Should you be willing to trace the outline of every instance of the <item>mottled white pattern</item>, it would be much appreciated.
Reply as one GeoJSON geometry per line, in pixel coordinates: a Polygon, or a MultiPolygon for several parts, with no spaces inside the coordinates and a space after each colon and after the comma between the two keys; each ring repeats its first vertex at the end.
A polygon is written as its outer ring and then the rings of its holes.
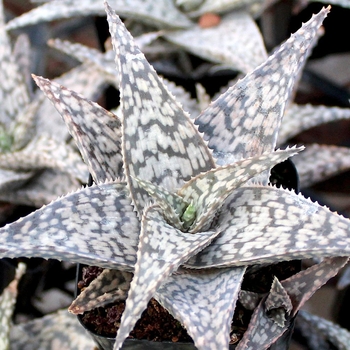
{"type": "Polygon", "coordinates": [[[221,213],[217,220],[221,233],[216,240],[195,257],[189,260],[186,265],[193,268],[198,268],[216,266],[233,266],[262,263],[269,263],[277,261],[327,256],[349,256],[350,252],[349,220],[293,192],[271,187],[256,186],[238,188],[221,209],[221,213]]]}
{"type": "Polygon", "coordinates": [[[216,169],[203,173],[192,179],[179,190],[178,194],[184,198],[185,202],[189,203],[193,203],[196,213],[196,217],[193,223],[189,229],[189,232],[194,233],[209,229],[214,217],[230,194],[236,189],[253,177],[262,172],[271,168],[275,165],[294,155],[304,147],[299,148],[289,148],[283,151],[279,150],[270,154],[266,154],[261,156],[249,158],[224,167],[217,167],[216,169]]]}
{"type": "Polygon", "coordinates": [[[93,265],[97,265],[109,268],[120,268],[132,271],[136,258],[136,253],[139,230],[139,223],[128,198],[125,183],[117,181],[85,188],[59,199],[10,225],[0,229],[0,256],[14,257],[23,256],[61,259],[93,265]]]}
{"type": "Polygon", "coordinates": [[[36,82],[46,95],[50,99],[65,121],[81,152],[85,161],[87,162],[89,170],[96,182],[102,182],[109,178],[113,180],[122,175],[121,139],[120,122],[117,116],[101,107],[95,103],[87,100],[80,95],[46,79],[38,77],[34,77],[36,82]],[[99,142],[95,142],[98,136],[99,142]]]}
{"type": "MultiPolygon", "coordinates": [[[[19,263],[15,273],[15,277],[13,281],[5,288],[0,296],[0,349],[6,350],[10,348],[10,341],[9,337],[12,324],[12,316],[14,309],[16,301],[17,295],[17,289],[19,281],[22,276],[25,272],[27,266],[23,263],[19,263]]],[[[1,275],[6,277],[6,274],[1,275]]]]}
{"type": "Polygon", "coordinates": [[[123,152],[125,168],[125,174],[128,178],[131,194],[136,208],[140,214],[145,204],[149,201],[149,197],[145,191],[139,188],[131,176],[146,180],[162,186],[166,189],[173,191],[185,180],[189,180],[191,176],[210,169],[214,167],[214,162],[207,147],[190,118],[167,90],[154,70],[145,59],[143,54],[135,44],[132,37],[113,10],[107,7],[107,12],[113,46],[117,54],[116,60],[121,76],[121,96],[123,140],[123,152]]]}
{"type": "Polygon", "coordinates": [[[312,20],[304,24],[300,30],[294,34],[267,60],[253,72],[249,74],[215,101],[196,119],[196,123],[211,147],[217,152],[232,153],[236,160],[272,151],[276,144],[278,131],[284,111],[285,104],[291,93],[295,80],[308,52],[308,48],[312,43],[319,27],[329,10],[325,9],[314,16],[312,20]]]}
{"type": "MultiPolygon", "coordinates": [[[[284,324],[278,324],[272,316],[266,311],[266,303],[269,297],[263,299],[253,313],[250,323],[236,350],[265,350],[288,329],[291,319],[295,316],[306,300],[308,300],[314,293],[318,289],[328,281],[331,277],[335,276],[338,272],[346,263],[349,258],[328,258],[321,263],[304,270],[281,282],[280,288],[282,287],[287,294],[284,298],[284,303],[288,303],[286,310],[290,308],[290,300],[293,308],[291,312],[284,313],[287,317],[284,324]],[[290,299],[288,302],[288,295],[290,299]]],[[[277,299],[277,306],[281,305],[277,299]]],[[[270,300],[271,303],[276,296],[270,300]]]]}
{"type": "Polygon", "coordinates": [[[11,331],[11,350],[51,350],[55,349],[76,350],[96,350],[96,345],[89,334],[84,330],[75,315],[69,314],[67,310],[61,310],[53,314],[21,324],[14,326],[11,331]]]}
{"type": "Polygon", "coordinates": [[[200,271],[184,270],[178,274],[170,276],[158,290],[155,298],[175,317],[184,325],[189,334],[194,340],[195,345],[199,350],[228,349],[229,341],[229,336],[233,314],[238,294],[245,270],[244,268],[226,269],[204,269],[200,271]]]}
{"type": "Polygon", "coordinates": [[[289,139],[306,130],[316,126],[333,121],[350,119],[350,108],[345,108],[321,106],[314,106],[309,104],[303,105],[291,104],[286,109],[280,129],[278,137],[278,144],[283,144],[289,139]]]}
{"type": "MultiPolygon", "coordinates": [[[[163,0],[156,3],[152,0],[111,0],[110,4],[122,17],[129,17],[147,22],[160,27],[167,27],[182,28],[190,25],[191,21],[175,7],[172,0],[163,0]]],[[[7,25],[7,29],[13,29],[41,22],[73,17],[90,15],[101,16],[105,15],[103,0],[61,0],[44,4],[14,19],[7,25]]]]}
{"type": "Polygon", "coordinates": [[[70,313],[81,314],[85,312],[98,307],[102,307],[118,300],[125,300],[127,296],[127,293],[130,287],[130,282],[132,278],[132,274],[128,272],[124,271],[104,269],[101,274],[90,283],[78,296],[72,303],[69,308],[70,313]]]}
{"type": "Polygon", "coordinates": [[[134,326],[148,302],[153,296],[164,280],[171,274],[177,270],[179,266],[191,256],[196,254],[206,246],[217,236],[218,232],[202,232],[195,235],[184,233],[176,229],[165,222],[158,207],[154,206],[146,209],[143,218],[138,250],[137,255],[137,261],[135,265],[134,276],[131,282],[125,309],[118,332],[114,349],[118,350],[134,326]]]}
{"type": "Polygon", "coordinates": [[[197,25],[189,29],[173,32],[165,35],[166,39],[197,56],[201,57],[212,62],[219,63],[236,70],[246,73],[251,71],[267,59],[267,54],[261,34],[255,22],[247,12],[243,11],[238,11],[229,14],[223,17],[219,25],[204,29],[197,25]]]}

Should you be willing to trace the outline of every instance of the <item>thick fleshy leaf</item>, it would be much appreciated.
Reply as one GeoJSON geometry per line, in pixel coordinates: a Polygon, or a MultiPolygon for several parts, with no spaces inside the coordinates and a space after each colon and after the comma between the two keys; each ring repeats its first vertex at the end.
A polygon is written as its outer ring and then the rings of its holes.
{"type": "Polygon", "coordinates": [[[164,217],[166,221],[176,228],[181,230],[183,227],[183,222],[181,221],[183,214],[190,203],[186,202],[182,197],[159,186],[154,185],[148,181],[140,180],[142,179],[135,179],[138,185],[144,189],[157,204],[161,209],[164,217]]]}
{"type": "Polygon", "coordinates": [[[32,67],[31,62],[32,55],[30,41],[29,37],[25,33],[18,36],[15,42],[13,50],[13,54],[15,57],[15,61],[18,67],[18,69],[25,83],[30,96],[33,94],[31,75],[30,76],[32,67]]]}
{"type": "Polygon", "coordinates": [[[201,350],[224,349],[228,349],[230,328],[237,298],[245,270],[245,268],[229,268],[227,269],[205,269],[200,271],[188,270],[182,271],[178,274],[171,275],[161,286],[156,293],[155,297],[176,319],[180,320],[194,341],[196,347],[201,350]]]}
{"type": "MultiPolygon", "coordinates": [[[[307,327],[308,331],[317,332],[318,336],[331,343],[336,349],[343,350],[348,350],[350,342],[350,334],[349,330],[345,329],[334,323],[321,317],[311,314],[305,310],[301,310],[298,315],[297,320],[297,325],[301,325],[306,328],[307,327]]],[[[307,337],[308,334],[303,332],[303,329],[301,329],[303,336],[307,337]]],[[[311,350],[316,349],[315,347],[311,350]]]]}
{"type": "Polygon", "coordinates": [[[21,179],[25,180],[22,174],[27,174],[29,173],[17,173],[14,179],[18,179],[20,181],[13,183],[11,180],[11,185],[0,192],[0,201],[9,202],[15,204],[32,206],[39,208],[55,200],[62,195],[62,193],[75,191],[81,187],[81,182],[65,172],[51,169],[45,169],[47,170],[36,172],[32,172],[28,174],[26,180],[20,187],[19,184],[21,179]],[[16,187],[16,191],[11,190],[11,186],[16,187]]]}
{"type": "Polygon", "coordinates": [[[339,120],[350,119],[350,108],[328,107],[324,106],[302,105],[292,104],[286,109],[280,129],[278,137],[278,144],[283,144],[289,139],[302,132],[313,127],[326,123],[339,120]]]}
{"type": "Polygon", "coordinates": [[[74,314],[81,314],[97,307],[101,307],[116,301],[119,300],[125,300],[130,286],[130,282],[132,278],[132,274],[128,272],[115,270],[104,269],[101,274],[90,283],[78,296],[69,307],[69,311],[74,314]]]}
{"type": "Polygon", "coordinates": [[[69,313],[65,310],[61,310],[53,314],[24,323],[19,324],[13,327],[11,331],[11,350],[50,350],[55,349],[78,350],[92,350],[96,349],[96,345],[88,333],[84,329],[79,322],[76,316],[69,313]]]}
{"type": "Polygon", "coordinates": [[[273,151],[277,140],[277,135],[286,103],[292,91],[293,85],[307,53],[309,47],[312,43],[323,20],[330,9],[323,9],[287,40],[271,57],[255,70],[240,81],[215,101],[196,119],[196,123],[213,150],[219,153],[232,153],[236,160],[247,157],[273,151]]]}
{"type": "Polygon", "coordinates": [[[210,152],[193,123],[166,88],[154,70],[134,43],[133,39],[113,10],[107,5],[107,18],[109,22],[113,46],[117,54],[116,59],[121,76],[121,103],[123,118],[122,123],[124,168],[130,188],[132,199],[140,216],[143,206],[149,201],[149,196],[143,189],[139,188],[131,176],[152,182],[172,191],[179,187],[184,180],[189,180],[191,176],[210,169],[215,165],[210,152]]]}
{"type": "Polygon", "coordinates": [[[0,168],[21,172],[27,172],[44,169],[55,169],[65,171],[72,176],[74,176],[83,183],[86,182],[88,175],[87,167],[82,163],[81,158],[77,152],[73,148],[66,144],[57,143],[54,139],[47,139],[43,137],[35,139],[22,150],[15,152],[0,154],[0,168]]]}
{"type": "MultiPolygon", "coordinates": [[[[155,3],[153,0],[109,0],[110,4],[118,13],[121,16],[138,20],[160,27],[169,27],[180,28],[187,27],[193,23],[175,7],[172,0],[164,0],[155,3]]],[[[59,19],[69,18],[79,16],[103,16],[105,13],[102,0],[62,0],[58,1],[53,1],[42,5],[14,19],[7,24],[7,29],[13,29],[38,23],[45,21],[51,21],[59,19]]]]}
{"type": "Polygon", "coordinates": [[[293,192],[279,188],[260,186],[247,186],[236,190],[223,207],[217,220],[221,233],[211,244],[196,256],[188,261],[185,265],[192,268],[222,266],[234,266],[251,264],[266,263],[296,259],[333,256],[345,256],[350,255],[350,220],[336,214],[304,197],[293,192]]]}
{"type": "Polygon", "coordinates": [[[27,182],[34,174],[34,172],[20,172],[9,170],[4,169],[0,169],[0,194],[6,192],[6,191],[13,192],[27,182]]]}
{"type": "Polygon", "coordinates": [[[205,59],[245,73],[250,72],[267,59],[267,55],[261,34],[255,22],[247,12],[243,11],[238,11],[229,14],[223,17],[220,23],[216,26],[204,29],[197,25],[185,30],[178,31],[165,34],[165,38],[171,42],[192,53],[205,59]]]}
{"type": "Polygon", "coordinates": [[[263,299],[255,310],[251,318],[248,328],[238,346],[236,350],[253,350],[258,349],[265,350],[285,332],[286,332],[293,318],[306,301],[314,294],[314,292],[327,282],[331,277],[335,276],[338,272],[346,263],[349,258],[328,258],[321,263],[313,266],[310,268],[300,272],[281,282],[281,286],[283,289],[283,294],[287,293],[289,297],[288,303],[285,314],[287,317],[285,324],[280,324],[276,323],[274,318],[269,313],[266,304],[269,299],[270,295],[263,299]],[[287,309],[293,304],[293,311],[288,313],[287,309]]]}
{"type": "Polygon", "coordinates": [[[325,180],[340,173],[350,169],[350,149],[347,147],[343,147],[328,145],[311,144],[313,145],[306,145],[305,154],[299,154],[297,157],[293,158],[293,162],[297,169],[301,188],[308,187],[325,180]],[[313,162],[309,162],[311,158],[313,162]]]}
{"type": "Polygon", "coordinates": [[[174,272],[184,262],[191,256],[197,253],[206,246],[217,236],[218,232],[202,232],[195,235],[184,233],[167,224],[162,216],[161,212],[157,206],[151,206],[145,210],[142,221],[142,225],[134,273],[125,307],[121,320],[121,324],[118,331],[114,349],[118,350],[130,332],[143,311],[147,306],[148,301],[152,298],[164,280],[174,272]]]}
{"type": "Polygon", "coordinates": [[[105,267],[132,271],[136,258],[136,253],[139,228],[139,223],[128,198],[128,193],[125,183],[116,181],[85,188],[61,198],[25,217],[0,229],[0,257],[38,257],[59,259],[105,267]]]}
{"type": "Polygon", "coordinates": [[[5,26],[3,2],[0,0],[0,63],[1,61],[0,78],[1,83],[0,90],[0,123],[3,128],[8,129],[11,125],[18,114],[25,109],[26,106],[29,102],[29,93],[23,78],[11,50],[11,44],[6,31],[5,26]]]}
{"type": "Polygon", "coordinates": [[[237,8],[246,7],[253,4],[259,4],[264,3],[264,1],[258,0],[213,0],[209,1],[207,0],[202,2],[201,6],[196,10],[189,13],[190,17],[196,17],[210,12],[217,13],[221,13],[233,10],[237,8]]]}
{"type": "MultiPolygon", "coordinates": [[[[82,93],[86,99],[94,100],[99,97],[103,90],[103,86],[106,84],[107,78],[104,71],[96,68],[96,65],[87,63],[76,67],[68,72],[59,77],[54,79],[54,82],[68,87],[78,93],[82,93]]],[[[44,134],[48,134],[60,141],[65,141],[70,137],[69,132],[62,118],[50,101],[45,98],[45,100],[39,108],[37,119],[37,134],[41,135],[44,134]]],[[[38,91],[41,97],[43,95],[42,91],[38,91]]]]}
{"type": "Polygon", "coordinates": [[[307,269],[281,282],[283,286],[286,289],[291,299],[293,306],[293,317],[297,312],[314,293],[331,278],[335,276],[339,271],[348,261],[348,257],[337,257],[335,258],[330,258],[324,259],[321,263],[314,265],[307,269]]]}
{"type": "Polygon", "coordinates": [[[20,279],[25,272],[26,268],[26,265],[20,262],[15,273],[15,279],[11,282],[10,282],[9,286],[5,288],[3,292],[0,296],[0,349],[6,350],[10,349],[9,339],[12,320],[12,314],[14,310],[15,305],[17,296],[17,289],[18,283],[20,279]]]}
{"type": "Polygon", "coordinates": [[[189,232],[194,233],[208,229],[213,219],[229,195],[237,188],[256,175],[271,168],[278,163],[279,163],[303,149],[303,148],[289,148],[285,150],[279,150],[270,154],[249,158],[224,167],[218,167],[205,173],[200,174],[189,181],[177,192],[187,203],[193,203],[194,209],[194,216],[189,228],[189,232]]]}
{"type": "Polygon", "coordinates": [[[88,166],[93,178],[96,182],[102,182],[108,179],[114,179],[122,175],[121,140],[121,126],[120,121],[117,116],[101,107],[99,105],[84,98],[80,95],[46,79],[35,76],[35,80],[38,85],[55,106],[65,121],[71,134],[75,140],[88,166]],[[98,137],[99,143],[95,142],[98,137]]]}

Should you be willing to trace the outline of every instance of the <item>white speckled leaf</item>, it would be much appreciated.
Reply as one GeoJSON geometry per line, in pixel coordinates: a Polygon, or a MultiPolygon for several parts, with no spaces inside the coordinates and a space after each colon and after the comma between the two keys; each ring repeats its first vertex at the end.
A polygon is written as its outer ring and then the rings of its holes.
{"type": "Polygon", "coordinates": [[[238,11],[229,14],[223,17],[220,23],[216,26],[204,29],[197,25],[185,30],[178,31],[165,34],[165,38],[171,42],[192,53],[205,59],[213,62],[222,64],[233,69],[246,73],[250,72],[267,59],[267,55],[261,34],[256,24],[249,14],[243,11],[238,11]]]}
{"type": "Polygon", "coordinates": [[[31,73],[32,66],[31,61],[32,55],[30,41],[28,35],[24,34],[20,34],[16,40],[14,46],[13,51],[14,59],[18,67],[18,69],[26,85],[28,93],[32,96],[33,92],[32,86],[31,73]]]}
{"type": "Polygon", "coordinates": [[[328,258],[321,263],[304,270],[281,282],[284,292],[287,292],[294,309],[291,313],[286,312],[287,319],[285,325],[281,325],[275,322],[274,318],[266,312],[266,302],[268,298],[263,299],[255,310],[251,318],[249,326],[239,344],[236,350],[255,350],[259,347],[259,350],[265,350],[288,329],[289,323],[303,305],[314,293],[318,289],[328,281],[329,279],[337,274],[340,268],[346,264],[348,258],[328,258]]]}
{"type": "Polygon", "coordinates": [[[294,82],[320,25],[330,9],[323,9],[294,34],[265,62],[231,88],[208,107],[196,120],[200,131],[204,133],[204,138],[209,141],[209,145],[215,152],[232,153],[238,159],[273,151],[276,145],[277,135],[286,103],[291,93],[294,82]]]}
{"type": "Polygon", "coordinates": [[[117,116],[101,107],[99,105],[84,98],[80,95],[46,79],[35,76],[35,80],[38,85],[55,106],[64,119],[84,158],[95,181],[102,182],[108,179],[114,179],[121,176],[122,172],[121,142],[120,121],[117,116]]]}
{"type": "Polygon", "coordinates": [[[280,163],[304,148],[297,148],[293,147],[260,156],[249,158],[224,167],[218,167],[205,173],[202,173],[193,178],[182,187],[177,193],[188,203],[193,202],[196,214],[194,221],[189,230],[192,234],[200,231],[207,230],[216,214],[218,212],[228,196],[236,189],[253,177],[262,172],[271,168],[278,163],[280,163]]]}
{"type": "Polygon", "coordinates": [[[278,137],[278,144],[283,144],[289,139],[302,132],[313,127],[329,122],[333,121],[349,119],[350,117],[350,108],[329,107],[323,106],[303,105],[291,104],[286,110],[281,125],[278,137]]]}
{"type": "Polygon", "coordinates": [[[183,273],[172,275],[163,283],[156,293],[155,297],[174,317],[180,321],[194,341],[196,348],[200,350],[224,349],[228,349],[229,340],[229,336],[234,309],[245,270],[245,268],[231,268],[227,269],[204,269],[200,271],[188,270],[183,270],[183,273]]]}
{"type": "Polygon", "coordinates": [[[0,196],[6,192],[13,192],[27,182],[34,174],[34,172],[22,172],[24,173],[4,169],[0,169],[0,196]]]}
{"type": "Polygon", "coordinates": [[[69,308],[69,311],[74,314],[81,314],[97,307],[102,307],[118,300],[125,300],[130,286],[130,282],[132,278],[132,274],[128,272],[115,270],[104,269],[101,274],[90,283],[77,297],[72,303],[69,308]]]}
{"type": "Polygon", "coordinates": [[[265,301],[265,306],[267,311],[269,311],[275,308],[283,307],[288,313],[293,309],[292,304],[290,298],[287,293],[285,289],[279,280],[278,280],[276,276],[274,279],[268,295],[265,301]]]}
{"type": "Polygon", "coordinates": [[[313,145],[307,145],[304,152],[293,159],[293,162],[297,169],[301,188],[305,188],[327,179],[340,173],[350,169],[350,149],[347,147],[343,147],[328,145],[311,144],[313,145]],[[309,162],[311,158],[313,162],[309,162]]]}
{"type": "Polygon", "coordinates": [[[128,335],[146,307],[148,302],[153,296],[164,280],[180,266],[184,261],[201,250],[206,246],[217,236],[218,232],[202,232],[195,235],[184,233],[176,229],[165,222],[161,212],[157,206],[151,206],[146,209],[142,220],[142,224],[137,255],[137,261],[135,265],[134,276],[131,282],[125,309],[122,316],[120,328],[119,328],[114,349],[118,350],[128,335]]]}
{"type": "MultiPolygon", "coordinates": [[[[153,0],[109,0],[110,6],[114,8],[120,16],[131,18],[161,27],[167,27],[182,28],[191,25],[191,21],[175,7],[172,0],[163,0],[155,3],[153,0]]],[[[7,24],[7,29],[13,29],[34,24],[45,21],[51,21],[59,19],[69,18],[79,16],[104,16],[105,14],[102,0],[60,0],[44,4],[14,19],[7,24]]]]}
{"type": "Polygon", "coordinates": [[[17,289],[18,283],[20,279],[25,272],[27,266],[23,263],[19,263],[15,273],[15,277],[13,281],[6,287],[0,296],[0,349],[5,350],[10,350],[10,338],[9,340],[11,326],[12,322],[12,314],[14,310],[15,305],[17,296],[17,289]]]}
{"type": "Polygon", "coordinates": [[[2,82],[0,88],[0,122],[4,128],[9,128],[16,117],[25,107],[29,101],[29,94],[25,82],[17,65],[11,49],[11,44],[5,28],[3,4],[1,0],[0,5],[0,60],[1,64],[0,73],[0,81],[2,82]]]}
{"type": "Polygon", "coordinates": [[[0,201],[11,202],[9,203],[32,206],[39,208],[48,203],[55,200],[62,195],[62,193],[75,191],[81,187],[81,182],[66,172],[63,172],[56,169],[46,169],[46,170],[35,173],[36,172],[26,173],[17,173],[14,179],[19,179],[18,183],[13,183],[3,191],[0,191],[0,201]],[[21,179],[29,179],[23,185],[19,186],[21,179]],[[16,189],[16,191],[10,190],[13,185],[16,189]],[[22,177],[24,174],[28,174],[26,178],[22,177]]]}
{"type": "MultiPolygon", "coordinates": [[[[327,341],[331,342],[333,346],[337,349],[342,350],[349,350],[350,338],[350,333],[347,329],[343,328],[336,324],[330,321],[318,316],[312,314],[302,309],[298,314],[297,319],[297,326],[300,319],[303,325],[306,323],[309,329],[312,329],[312,331],[316,331],[319,335],[321,334],[327,341]]],[[[302,335],[307,336],[307,333],[302,335]]]]}
{"type": "Polygon", "coordinates": [[[331,278],[335,276],[339,271],[348,261],[348,257],[337,257],[333,258],[326,258],[321,263],[314,265],[307,269],[298,273],[283,281],[282,284],[290,296],[293,306],[293,311],[292,316],[296,315],[297,312],[314,293],[331,278]]]}
{"type": "Polygon", "coordinates": [[[185,201],[182,197],[176,194],[177,193],[170,192],[160,186],[154,185],[148,181],[143,180],[135,178],[136,181],[139,186],[147,191],[147,192],[162,210],[162,213],[167,222],[178,229],[182,229],[183,225],[181,221],[181,217],[187,207],[188,207],[189,203],[185,201]]]}
{"type": "Polygon", "coordinates": [[[272,319],[275,323],[281,327],[284,327],[286,323],[286,317],[289,316],[292,309],[292,305],[291,300],[287,292],[284,288],[280,281],[275,277],[273,281],[269,292],[264,302],[265,310],[268,315],[268,317],[272,319]]]}
{"type": "Polygon", "coordinates": [[[37,171],[43,169],[55,169],[66,172],[73,177],[77,178],[81,183],[85,183],[88,176],[88,170],[78,153],[70,146],[66,144],[57,143],[57,141],[53,139],[48,139],[44,137],[34,139],[22,150],[16,152],[6,153],[0,153],[0,166],[2,169],[11,170],[19,172],[24,172],[37,171]]]}
{"type": "Polygon", "coordinates": [[[116,59],[121,76],[121,103],[123,118],[122,122],[124,167],[133,201],[140,216],[143,206],[149,201],[149,195],[132,180],[130,176],[153,182],[173,192],[185,180],[189,180],[191,176],[215,167],[211,153],[189,117],[171,95],[139,49],[135,45],[132,37],[115,13],[107,6],[107,18],[109,22],[113,46],[117,54],[116,59]]]}
{"type": "Polygon", "coordinates": [[[61,310],[57,312],[25,323],[18,324],[11,329],[11,350],[51,350],[55,349],[74,350],[92,350],[96,349],[96,345],[91,337],[81,325],[76,316],[71,314],[65,310],[61,310]]]}
{"type": "Polygon", "coordinates": [[[245,309],[249,310],[253,310],[256,308],[263,296],[264,295],[253,292],[240,289],[239,295],[238,299],[239,301],[245,309]]]}
{"type": "Polygon", "coordinates": [[[193,11],[188,14],[192,17],[196,17],[211,12],[216,13],[222,13],[227,12],[233,10],[237,8],[246,7],[255,3],[263,3],[263,1],[259,0],[204,0],[199,8],[194,11],[193,11]]]}
{"type": "Polygon", "coordinates": [[[350,221],[307,199],[288,190],[262,186],[250,186],[238,189],[231,195],[222,208],[221,213],[217,220],[221,233],[211,244],[196,256],[188,261],[186,265],[193,268],[219,266],[232,266],[273,262],[314,257],[341,256],[350,255],[350,221]]]}
{"type": "Polygon", "coordinates": [[[135,262],[139,228],[139,223],[131,205],[125,183],[116,181],[84,188],[76,192],[69,194],[21,219],[0,229],[0,257],[22,257],[20,256],[51,258],[110,268],[116,268],[132,271],[135,262]]]}

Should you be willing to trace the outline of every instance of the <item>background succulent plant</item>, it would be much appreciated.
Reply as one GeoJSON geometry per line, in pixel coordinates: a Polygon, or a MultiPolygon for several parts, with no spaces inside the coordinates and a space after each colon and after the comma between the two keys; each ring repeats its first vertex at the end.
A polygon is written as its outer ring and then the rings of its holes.
{"type": "MultiPolygon", "coordinates": [[[[262,265],[291,259],[332,257],[281,282],[275,279],[269,292],[256,308],[250,325],[239,347],[255,349],[257,340],[261,348],[266,348],[280,337],[306,299],[341,268],[348,259],[335,257],[348,255],[349,221],[293,192],[268,186],[268,171],[273,165],[298,151],[295,147],[284,151],[274,151],[282,116],[295,80],[327,10],[323,10],[307,23],[265,62],[217,99],[192,122],[150,66],[115,13],[106,6],[120,77],[122,119],[79,95],[45,79],[36,77],[36,82],[54,104],[65,120],[86,162],[96,184],[65,196],[22,219],[1,229],[0,252],[2,256],[39,256],[92,264],[109,268],[90,288],[102,295],[104,282],[122,278],[128,284],[129,272],[133,273],[122,323],[117,335],[115,348],[119,348],[150,298],[154,296],[184,324],[198,349],[227,348],[229,340],[229,326],[247,265],[262,265]],[[224,317],[202,323],[212,304],[224,317]],[[210,149],[228,159],[234,163],[217,167],[210,149]],[[196,295],[197,304],[189,291],[199,284],[203,287],[196,295]],[[183,305],[198,304],[198,310],[190,310],[183,305]],[[272,324],[266,332],[267,321],[272,324]]],[[[80,302],[93,306],[88,289],[82,296],[80,302]]],[[[116,298],[108,295],[106,302],[116,298]]]]}

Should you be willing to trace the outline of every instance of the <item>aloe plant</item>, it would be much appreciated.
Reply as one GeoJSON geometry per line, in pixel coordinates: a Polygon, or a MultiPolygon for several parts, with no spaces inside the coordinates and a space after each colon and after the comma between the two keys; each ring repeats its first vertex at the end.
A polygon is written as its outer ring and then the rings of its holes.
{"type": "MultiPolygon", "coordinates": [[[[169,50],[178,55],[179,48],[218,64],[247,73],[252,70],[266,59],[267,55],[259,29],[253,19],[252,14],[263,9],[269,3],[265,1],[199,1],[183,1],[163,0],[156,3],[151,0],[114,0],[110,3],[122,17],[136,21],[139,26],[141,22],[146,25],[145,31],[161,29],[164,37],[167,41],[168,45],[164,43],[157,47],[157,53],[160,49],[164,56],[169,56],[169,50]],[[217,25],[207,28],[202,28],[198,23],[199,17],[208,12],[219,13],[222,17],[217,25]],[[254,11],[249,11],[254,5],[254,11]]],[[[6,28],[10,30],[41,22],[80,16],[96,15],[101,16],[105,14],[102,0],[86,0],[82,1],[70,0],[47,2],[46,3],[10,21],[6,28]]],[[[172,63],[172,72],[175,67],[172,63]]]]}
{"type": "Polygon", "coordinates": [[[107,13],[120,79],[121,103],[121,118],[74,92],[44,78],[35,77],[36,82],[62,115],[86,162],[95,184],[64,196],[24,218],[0,229],[0,255],[6,257],[37,256],[101,266],[107,268],[70,308],[75,314],[125,296],[127,290],[126,308],[116,337],[115,349],[119,349],[152,296],[157,298],[186,328],[198,349],[228,348],[230,324],[247,266],[259,266],[292,259],[327,258],[323,262],[282,281],[275,279],[269,292],[255,309],[251,323],[239,346],[245,349],[265,349],[278,340],[307,298],[345,264],[349,255],[350,221],[293,192],[268,185],[269,170],[275,164],[302,150],[295,147],[274,151],[285,106],[307,53],[328,10],[324,9],[309,21],[268,59],[207,107],[193,122],[171,94],[135,44],[132,37],[113,10],[106,4],[107,13]],[[212,152],[220,157],[222,165],[218,166],[212,152]],[[273,327],[265,327],[271,321],[273,327]]]}

